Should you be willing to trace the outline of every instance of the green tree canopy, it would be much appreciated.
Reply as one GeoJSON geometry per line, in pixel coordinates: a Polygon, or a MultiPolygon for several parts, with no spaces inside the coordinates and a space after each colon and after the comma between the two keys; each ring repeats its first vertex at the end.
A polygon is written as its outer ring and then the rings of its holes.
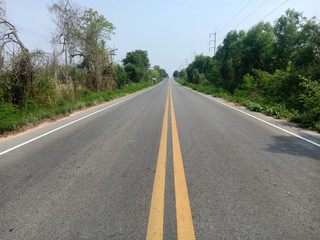
{"type": "Polygon", "coordinates": [[[150,69],[149,72],[151,79],[156,78],[158,82],[160,79],[160,75],[159,71],[158,71],[155,69],[150,69]]]}
{"type": "Polygon", "coordinates": [[[274,39],[273,30],[272,26],[268,23],[261,22],[254,26],[247,32],[246,36],[243,40],[244,55],[245,59],[245,63],[249,68],[249,72],[253,69],[258,69],[267,71],[271,70],[273,57],[273,53],[274,39]]]}
{"type": "Polygon", "coordinates": [[[276,22],[273,28],[274,29],[275,41],[274,52],[276,59],[276,65],[282,69],[286,69],[291,59],[292,55],[296,49],[296,46],[299,28],[301,27],[301,23],[306,19],[302,15],[302,13],[297,12],[293,10],[288,9],[285,14],[280,17],[276,22]]]}
{"type": "Polygon", "coordinates": [[[134,65],[142,70],[146,72],[149,69],[150,65],[147,51],[139,50],[134,50],[136,51],[128,52],[126,55],[126,59],[125,57],[122,61],[124,65],[128,65],[126,64],[130,63],[134,65]]]}
{"type": "Polygon", "coordinates": [[[83,68],[87,69],[90,74],[91,72],[92,78],[88,80],[88,86],[98,91],[102,90],[107,83],[103,80],[103,71],[107,68],[108,62],[108,55],[107,50],[105,45],[107,40],[111,39],[110,35],[114,33],[115,28],[112,23],[106,20],[104,16],[99,14],[98,12],[91,9],[84,11],[83,15],[80,17],[81,23],[77,29],[75,29],[75,33],[77,41],[77,48],[75,49],[76,55],[83,57],[83,61],[81,65],[83,68]]]}
{"type": "Polygon", "coordinates": [[[168,75],[166,71],[163,69],[159,67],[161,66],[158,65],[156,65],[152,68],[157,71],[158,71],[161,77],[163,78],[168,77],[168,75]]]}
{"type": "Polygon", "coordinates": [[[136,82],[137,82],[141,81],[144,77],[146,73],[140,68],[139,68],[135,65],[131,63],[129,63],[124,66],[127,75],[131,81],[136,82]]]}
{"type": "Polygon", "coordinates": [[[187,76],[187,74],[186,69],[182,69],[179,73],[179,78],[185,79],[187,76]]]}
{"type": "Polygon", "coordinates": [[[129,79],[135,82],[138,82],[145,78],[146,75],[150,66],[148,55],[147,51],[139,50],[135,50],[135,51],[126,53],[126,57],[122,61],[124,65],[126,71],[128,75],[129,79]]]}

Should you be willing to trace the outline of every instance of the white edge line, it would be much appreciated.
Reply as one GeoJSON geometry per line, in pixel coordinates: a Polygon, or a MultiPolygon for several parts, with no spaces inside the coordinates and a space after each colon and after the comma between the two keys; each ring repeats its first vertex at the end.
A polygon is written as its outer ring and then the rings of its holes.
{"type": "Polygon", "coordinates": [[[232,109],[237,111],[250,117],[266,124],[282,131],[286,133],[296,137],[307,142],[312,144],[318,147],[320,147],[320,144],[308,139],[301,136],[297,134],[291,132],[287,130],[277,126],[264,120],[254,116],[250,114],[236,108],[220,101],[215,99],[211,96],[208,96],[202,93],[195,90],[193,90],[185,86],[182,87],[184,87],[191,91],[192,91],[198,94],[211,100],[219,103],[232,109]]]}
{"type": "MultiPolygon", "coordinates": [[[[134,94],[134,95],[127,98],[111,105],[101,109],[97,111],[85,116],[71,122],[52,130],[41,135],[31,139],[27,141],[8,149],[2,152],[0,152],[0,156],[5,154],[16,149],[21,147],[36,140],[55,132],[73,124],[87,118],[92,116],[103,111],[108,109],[119,104],[129,100],[143,93],[145,93],[145,91],[142,91],[142,92],[134,94]]],[[[150,87],[149,91],[151,89],[150,87]]],[[[145,90],[147,90],[146,88],[145,90]]]]}

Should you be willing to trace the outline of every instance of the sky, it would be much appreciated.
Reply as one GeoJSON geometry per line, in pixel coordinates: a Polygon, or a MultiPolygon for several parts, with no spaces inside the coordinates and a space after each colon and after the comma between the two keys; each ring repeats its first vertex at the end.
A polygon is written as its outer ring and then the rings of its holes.
{"type": "MultiPolygon", "coordinates": [[[[172,75],[173,71],[183,69],[193,60],[195,55],[206,55],[213,56],[213,41],[209,46],[209,41],[214,39],[213,34],[209,40],[209,34],[217,33],[217,46],[221,43],[228,32],[232,30],[248,30],[260,21],[273,23],[290,8],[302,13],[308,19],[315,16],[320,20],[320,0],[314,0],[160,0],[72,0],[85,9],[91,8],[97,11],[116,27],[115,33],[106,45],[111,48],[117,48],[115,61],[120,63],[127,53],[139,49],[147,51],[151,66],[158,65],[166,70],[168,74],[172,75]]],[[[6,4],[7,19],[18,28],[18,33],[25,46],[31,50],[40,49],[46,52],[53,52],[50,40],[55,28],[52,16],[47,9],[52,0],[0,0],[6,4]]]]}

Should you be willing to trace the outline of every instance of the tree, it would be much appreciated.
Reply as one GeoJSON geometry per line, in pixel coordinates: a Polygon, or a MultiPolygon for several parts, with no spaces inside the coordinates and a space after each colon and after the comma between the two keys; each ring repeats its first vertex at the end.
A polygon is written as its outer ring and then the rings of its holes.
{"type": "Polygon", "coordinates": [[[136,82],[136,83],[141,81],[144,77],[146,73],[140,68],[139,68],[135,65],[131,63],[129,63],[124,66],[127,75],[131,81],[136,82]]]}
{"type": "Polygon", "coordinates": [[[305,125],[309,126],[314,124],[320,124],[320,100],[319,102],[320,96],[320,83],[317,81],[313,81],[309,79],[305,78],[303,78],[301,84],[302,90],[303,88],[303,92],[300,96],[300,99],[303,104],[303,110],[302,119],[301,119],[305,125]]]}
{"type": "Polygon", "coordinates": [[[177,70],[175,70],[173,74],[173,77],[176,78],[179,76],[179,71],[177,70]]]}
{"type": "Polygon", "coordinates": [[[188,66],[186,70],[187,72],[187,81],[198,84],[199,83],[203,83],[201,82],[206,81],[206,76],[211,68],[211,60],[209,56],[198,55],[192,63],[188,66]]]}
{"type": "Polygon", "coordinates": [[[219,46],[216,54],[214,58],[213,63],[212,70],[210,74],[215,77],[215,84],[228,90],[232,92],[238,85],[244,73],[243,54],[244,49],[243,44],[244,38],[246,37],[246,33],[243,31],[230,31],[227,35],[223,41],[223,45],[219,46]],[[220,76],[217,76],[218,71],[220,76]]]}
{"type": "Polygon", "coordinates": [[[187,76],[187,74],[186,69],[182,69],[179,73],[179,78],[186,80],[187,76]]]}
{"type": "Polygon", "coordinates": [[[69,83],[68,70],[68,51],[73,51],[75,41],[74,36],[74,29],[79,28],[80,21],[80,17],[82,13],[82,10],[70,0],[57,0],[51,4],[48,9],[55,17],[53,20],[56,26],[56,30],[53,34],[52,41],[53,45],[62,44],[63,46],[62,50],[54,55],[54,70],[55,78],[57,78],[58,57],[64,53],[65,53],[65,80],[67,84],[69,83]]]}
{"type": "Polygon", "coordinates": [[[265,71],[271,71],[273,63],[272,64],[273,58],[273,50],[275,39],[274,40],[273,30],[272,26],[268,23],[260,22],[249,30],[243,40],[244,55],[243,62],[248,68],[247,72],[251,72],[253,69],[257,69],[265,71]]]}
{"type": "Polygon", "coordinates": [[[163,78],[169,77],[168,76],[168,75],[166,71],[163,69],[159,67],[161,66],[156,65],[152,68],[157,71],[158,71],[160,76],[163,78]]]}
{"type": "Polygon", "coordinates": [[[158,82],[159,81],[161,76],[160,75],[159,71],[158,71],[155,69],[150,69],[149,72],[150,78],[153,79],[155,78],[158,82]]]}
{"type": "Polygon", "coordinates": [[[277,68],[282,69],[286,69],[291,59],[292,55],[296,49],[296,46],[298,34],[298,30],[300,29],[302,21],[306,19],[302,17],[302,13],[297,12],[293,10],[288,9],[285,14],[280,17],[276,22],[274,26],[275,43],[274,48],[274,53],[276,57],[276,64],[277,68]]]}
{"type": "Polygon", "coordinates": [[[295,70],[305,74],[305,76],[309,76],[315,79],[320,79],[320,71],[319,67],[320,63],[320,22],[317,21],[316,18],[312,18],[303,24],[297,36],[297,45],[296,49],[292,55],[292,63],[295,70]]]}
{"type": "Polygon", "coordinates": [[[19,105],[22,108],[27,106],[27,99],[29,95],[33,93],[33,77],[34,71],[31,59],[32,57],[29,51],[24,45],[20,39],[16,28],[13,24],[6,20],[5,10],[1,7],[0,24],[1,33],[0,38],[0,52],[1,56],[0,63],[0,72],[1,76],[0,81],[0,87],[4,89],[7,93],[9,102],[19,105]],[[7,61],[10,65],[6,70],[4,65],[6,55],[8,57],[7,61]],[[16,54],[11,54],[11,52],[16,52],[16,54]]]}
{"type": "Polygon", "coordinates": [[[132,52],[128,52],[126,55],[126,59],[125,57],[122,61],[124,65],[130,63],[143,70],[146,71],[149,69],[150,65],[147,51],[140,50],[136,50],[132,52]]]}
{"type": "Polygon", "coordinates": [[[74,30],[74,34],[76,41],[76,45],[75,52],[74,56],[78,55],[78,56],[82,57],[81,67],[85,68],[91,76],[88,80],[88,86],[94,89],[99,92],[105,87],[111,88],[109,87],[114,83],[114,79],[103,79],[103,77],[109,77],[107,76],[103,76],[106,71],[110,73],[110,64],[108,58],[108,53],[105,45],[107,40],[110,40],[111,36],[114,32],[115,28],[103,15],[101,15],[96,11],[90,9],[85,11],[80,18],[80,24],[78,28],[74,30]]]}
{"type": "Polygon", "coordinates": [[[127,72],[130,79],[135,82],[139,82],[140,81],[145,77],[150,66],[148,55],[147,51],[139,50],[134,50],[136,51],[126,53],[126,59],[125,57],[122,61],[125,67],[126,72],[127,72]]]}
{"type": "Polygon", "coordinates": [[[128,83],[129,81],[127,73],[124,68],[120,65],[119,64],[115,64],[114,66],[114,70],[116,74],[117,81],[117,85],[119,89],[120,88],[124,85],[128,83]]]}

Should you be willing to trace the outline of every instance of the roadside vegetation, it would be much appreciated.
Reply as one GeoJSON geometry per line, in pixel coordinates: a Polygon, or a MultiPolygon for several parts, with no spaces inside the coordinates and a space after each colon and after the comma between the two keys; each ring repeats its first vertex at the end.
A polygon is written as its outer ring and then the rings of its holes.
{"type": "Polygon", "coordinates": [[[251,110],[265,113],[279,118],[283,117],[295,122],[304,127],[320,132],[320,23],[316,18],[308,19],[304,17],[302,13],[289,9],[272,25],[268,22],[260,22],[247,31],[232,31],[228,33],[223,42],[218,48],[215,56],[211,57],[200,55],[185,69],[174,72],[174,77],[183,84],[191,87],[196,90],[241,103],[251,110]]]}
{"type": "Polygon", "coordinates": [[[70,0],[54,0],[48,8],[55,26],[55,31],[52,36],[52,53],[47,53],[41,50],[29,51],[19,37],[17,27],[7,20],[4,4],[0,2],[0,114],[0,134],[6,131],[17,130],[23,125],[36,123],[42,119],[49,118],[106,101],[134,92],[152,85],[161,80],[168,75],[165,70],[155,65],[151,70],[147,51],[139,50],[127,53],[121,64],[112,63],[116,50],[108,47],[108,43],[117,28],[102,15],[92,9],[83,9],[70,0]]]}

